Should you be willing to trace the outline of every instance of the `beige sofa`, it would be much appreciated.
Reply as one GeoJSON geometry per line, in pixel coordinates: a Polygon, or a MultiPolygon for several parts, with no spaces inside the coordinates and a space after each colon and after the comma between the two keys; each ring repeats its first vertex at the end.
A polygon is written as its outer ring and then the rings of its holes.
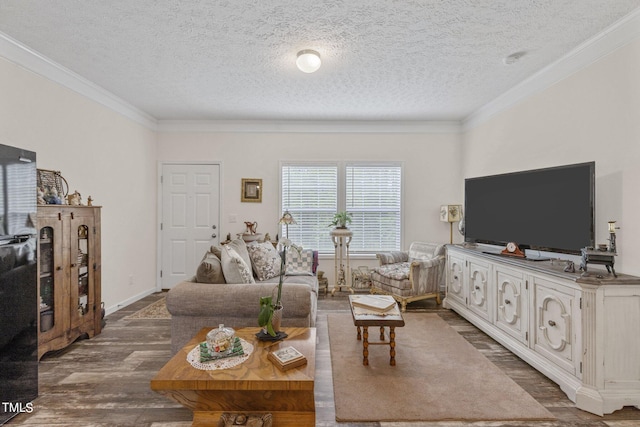
{"type": "MultiPolygon", "coordinates": [[[[217,263],[214,253],[221,248],[213,248],[204,257],[196,275],[191,280],[181,282],[169,291],[166,298],[167,308],[171,315],[171,347],[173,355],[180,349],[203,327],[216,327],[220,324],[235,328],[258,326],[259,298],[265,296],[276,295],[279,275],[263,280],[253,271],[255,283],[238,283],[236,276],[232,283],[205,283],[197,282],[206,259],[217,263]]],[[[299,274],[285,275],[282,294],[282,303],[284,308],[282,326],[315,327],[317,306],[318,280],[312,269],[311,274],[299,274]]],[[[242,243],[235,241],[234,245],[241,250],[242,243]]],[[[230,272],[226,277],[233,277],[230,272]]]]}

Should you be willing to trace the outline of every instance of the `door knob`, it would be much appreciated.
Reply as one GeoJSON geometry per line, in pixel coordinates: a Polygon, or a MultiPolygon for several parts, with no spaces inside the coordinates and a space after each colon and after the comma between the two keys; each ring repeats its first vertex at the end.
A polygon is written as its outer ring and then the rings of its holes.
{"type": "Polygon", "coordinates": [[[212,238],[216,238],[217,237],[217,233],[216,235],[215,233],[211,235],[212,238]]]}
{"type": "Polygon", "coordinates": [[[216,225],[212,225],[212,229],[216,230],[215,229],[218,227],[216,225]]]}

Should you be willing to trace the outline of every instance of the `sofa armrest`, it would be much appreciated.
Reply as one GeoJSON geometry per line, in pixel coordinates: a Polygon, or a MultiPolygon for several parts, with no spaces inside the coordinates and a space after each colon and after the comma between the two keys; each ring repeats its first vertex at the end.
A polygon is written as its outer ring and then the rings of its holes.
{"type": "Polygon", "coordinates": [[[433,258],[420,260],[415,260],[411,261],[411,268],[413,269],[414,267],[420,269],[425,270],[441,264],[445,258],[441,256],[433,258]]]}
{"type": "Polygon", "coordinates": [[[409,279],[412,284],[414,291],[420,294],[438,292],[444,275],[444,270],[446,261],[445,257],[441,255],[431,259],[419,260],[412,261],[410,266],[409,279]]]}
{"type": "Polygon", "coordinates": [[[404,251],[390,251],[392,252],[378,253],[376,255],[381,265],[392,264],[404,262],[408,261],[408,252],[404,251]]]}

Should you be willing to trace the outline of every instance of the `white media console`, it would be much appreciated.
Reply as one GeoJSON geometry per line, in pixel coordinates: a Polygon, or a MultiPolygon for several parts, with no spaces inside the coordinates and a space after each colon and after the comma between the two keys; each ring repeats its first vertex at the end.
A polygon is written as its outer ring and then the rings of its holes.
{"type": "Polygon", "coordinates": [[[620,273],[616,279],[605,271],[589,269],[589,275],[583,278],[579,272],[571,273],[564,272],[565,263],[557,261],[532,261],[485,253],[479,248],[448,245],[445,307],[455,311],[556,383],[580,409],[599,415],[611,413],[625,406],[634,406],[640,409],[640,279],[620,273]]]}

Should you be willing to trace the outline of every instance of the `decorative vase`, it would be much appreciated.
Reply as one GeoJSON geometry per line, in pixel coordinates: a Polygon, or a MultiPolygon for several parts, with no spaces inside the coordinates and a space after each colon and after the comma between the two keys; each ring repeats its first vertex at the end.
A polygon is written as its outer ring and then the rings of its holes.
{"type": "Polygon", "coordinates": [[[283,308],[284,307],[280,306],[275,308],[272,317],[272,322],[273,330],[277,333],[280,331],[283,312],[283,308]]]}

